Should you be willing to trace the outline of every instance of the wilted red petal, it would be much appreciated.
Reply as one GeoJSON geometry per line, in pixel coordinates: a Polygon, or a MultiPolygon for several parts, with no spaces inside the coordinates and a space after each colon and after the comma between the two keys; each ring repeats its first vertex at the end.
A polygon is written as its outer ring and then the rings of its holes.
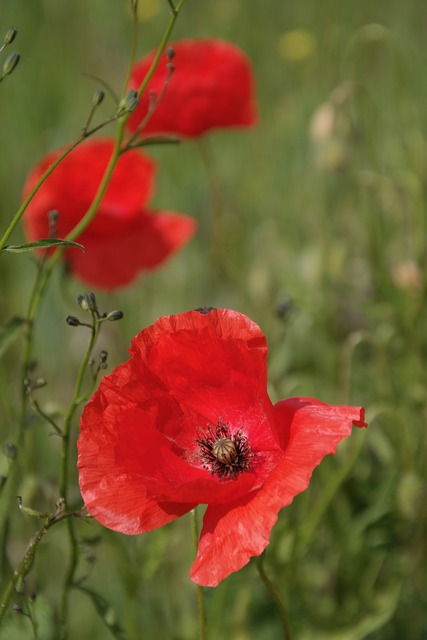
{"type": "Polygon", "coordinates": [[[310,398],[291,398],[275,404],[274,409],[279,432],[287,433],[284,457],[258,491],[249,495],[247,500],[230,505],[219,505],[209,506],[205,514],[197,555],[190,574],[193,581],[204,586],[215,586],[231,573],[240,569],[254,556],[261,554],[268,544],[271,530],[275,523],[280,509],[290,504],[295,496],[307,488],[313,471],[325,455],[335,452],[338,443],[351,433],[352,425],[360,427],[366,426],[363,409],[345,406],[331,406],[310,398]]]}
{"type": "Polygon", "coordinates": [[[79,240],[85,247],[85,253],[78,251],[68,252],[68,258],[72,272],[86,282],[98,288],[112,289],[130,283],[141,271],[157,267],[170,257],[189,241],[196,229],[196,223],[194,219],[183,214],[168,212],[140,212],[131,220],[111,220],[105,225],[101,219],[81,235],[79,240]]]}
{"type": "MultiPolygon", "coordinates": [[[[127,123],[131,131],[135,131],[148,112],[151,91],[158,97],[164,91],[160,102],[144,128],[144,133],[173,133],[185,136],[198,136],[212,128],[216,128],[253,125],[256,120],[256,109],[254,101],[254,82],[250,61],[236,45],[216,39],[189,39],[170,43],[175,53],[173,63],[175,70],[169,83],[165,89],[168,73],[168,59],[165,52],[162,56],[160,62],[141,99],[139,106],[132,114],[127,123]]],[[[130,82],[131,88],[138,88],[142,82],[153,61],[155,52],[151,52],[135,65],[130,82]]]]}

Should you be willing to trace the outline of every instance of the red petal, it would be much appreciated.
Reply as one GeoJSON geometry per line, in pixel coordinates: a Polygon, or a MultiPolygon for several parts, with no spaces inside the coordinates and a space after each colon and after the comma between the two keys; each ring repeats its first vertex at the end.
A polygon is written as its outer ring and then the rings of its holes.
{"type": "MultiPolygon", "coordinates": [[[[198,136],[212,128],[236,126],[252,126],[256,120],[256,108],[254,102],[253,74],[249,60],[239,48],[227,42],[214,39],[190,39],[169,43],[175,53],[173,63],[175,70],[165,90],[165,85],[168,74],[168,58],[164,52],[159,64],[142,97],[139,105],[128,121],[129,130],[134,131],[146,115],[149,108],[149,96],[151,92],[162,98],[144,129],[143,133],[174,133],[186,136],[198,136]]],[[[156,53],[152,52],[135,65],[130,83],[131,87],[138,88],[143,81],[156,53]]]]}
{"type": "Polygon", "coordinates": [[[81,235],[79,240],[85,247],[85,253],[76,250],[67,252],[71,271],[85,282],[98,288],[113,289],[127,284],[134,280],[141,271],[159,266],[189,241],[196,229],[196,222],[190,217],[182,214],[169,212],[150,213],[139,211],[133,220],[114,221],[102,226],[100,216],[92,227],[81,235]]]}
{"type": "Polygon", "coordinates": [[[197,555],[190,574],[193,581],[204,586],[215,586],[231,573],[240,569],[254,556],[261,554],[268,544],[271,530],[275,523],[280,509],[292,502],[293,497],[307,488],[313,470],[326,454],[335,452],[337,444],[351,433],[352,424],[361,427],[365,425],[363,408],[331,406],[310,398],[293,398],[279,402],[274,408],[278,429],[285,436],[282,441],[286,443],[285,455],[259,491],[249,495],[247,500],[233,505],[209,506],[206,512],[197,555]]]}
{"type": "Polygon", "coordinates": [[[184,514],[194,507],[194,503],[176,503],[172,501],[160,501],[149,496],[143,477],[132,466],[127,470],[118,466],[116,451],[119,435],[116,429],[118,415],[122,412],[122,407],[116,403],[105,406],[105,397],[101,394],[95,394],[93,399],[86,407],[81,420],[81,431],[78,443],[79,453],[78,458],[79,480],[82,496],[89,513],[106,527],[128,534],[138,534],[162,526],[184,514]]]}
{"type": "MultiPolygon", "coordinates": [[[[83,216],[91,204],[113,151],[114,141],[105,139],[98,139],[85,142],[72,151],[50,175],[33,198],[24,215],[24,223],[26,234],[30,241],[49,236],[48,213],[53,210],[58,210],[59,214],[57,222],[58,236],[64,238],[83,216]]],[[[110,218],[123,221],[127,218],[134,219],[135,213],[149,200],[152,190],[155,170],[154,163],[139,151],[131,150],[120,157],[96,217],[110,218]]],[[[24,186],[23,199],[27,196],[43,173],[57,157],[60,152],[56,151],[44,157],[29,175],[24,186]]]]}

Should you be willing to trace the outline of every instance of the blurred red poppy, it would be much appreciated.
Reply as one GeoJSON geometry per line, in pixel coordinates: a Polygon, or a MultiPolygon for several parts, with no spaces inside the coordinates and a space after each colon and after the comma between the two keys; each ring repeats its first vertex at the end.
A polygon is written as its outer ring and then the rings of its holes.
{"type": "Polygon", "coordinates": [[[161,318],[134,338],[130,352],[131,358],[104,378],[82,415],[78,462],[80,489],[89,513],[106,527],[128,534],[138,534],[167,524],[199,504],[207,504],[197,555],[190,574],[195,583],[213,587],[265,549],[280,509],[292,502],[294,496],[307,488],[313,470],[326,454],[335,452],[338,443],[351,433],[352,426],[365,427],[363,408],[358,407],[332,406],[310,398],[290,398],[273,405],[268,397],[266,369],[267,347],[265,337],[258,326],[243,314],[225,309],[195,311],[161,318]]]}
{"type": "MultiPolygon", "coordinates": [[[[173,62],[174,70],[171,80],[167,83],[169,59],[167,53],[163,54],[146,90],[141,97],[140,103],[127,122],[129,129],[134,133],[145,117],[150,107],[150,93],[157,97],[162,96],[159,103],[143,129],[143,133],[174,133],[178,135],[193,137],[199,136],[210,129],[217,128],[254,125],[256,121],[256,108],[254,98],[254,79],[250,62],[244,53],[235,45],[218,39],[189,39],[169,43],[174,52],[173,62]]],[[[153,61],[156,52],[152,51],[134,66],[129,86],[137,89],[144,79],[153,61]]]]}
{"type": "MultiPolygon", "coordinates": [[[[130,150],[120,157],[105,195],[94,219],[77,240],[85,246],[85,253],[77,249],[67,250],[64,254],[72,273],[87,283],[100,288],[111,289],[126,285],[135,278],[141,270],[154,268],[159,265],[188,241],[195,231],[195,220],[182,214],[170,212],[150,212],[145,207],[152,193],[155,173],[155,164],[138,150],[130,150]]],[[[58,237],[63,238],[71,231],[84,215],[92,203],[113,150],[113,140],[97,139],[85,142],[68,155],[42,185],[27,208],[23,220],[26,235],[29,241],[49,237],[49,212],[56,210],[58,214],[56,225],[58,237]]],[[[46,155],[31,172],[27,178],[23,192],[24,199],[44,172],[61,152],[57,151],[46,155]]]]}

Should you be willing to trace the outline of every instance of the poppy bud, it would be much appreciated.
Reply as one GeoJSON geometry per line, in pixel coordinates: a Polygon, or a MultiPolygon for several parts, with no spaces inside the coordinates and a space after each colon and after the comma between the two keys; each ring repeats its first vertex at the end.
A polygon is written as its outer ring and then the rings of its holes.
{"type": "Polygon", "coordinates": [[[105,97],[105,92],[101,90],[96,90],[93,95],[92,99],[92,103],[94,107],[100,105],[103,101],[105,97]]]}
{"type": "Polygon", "coordinates": [[[139,103],[139,100],[135,89],[129,89],[122,100],[120,102],[118,111],[119,113],[124,112],[129,113],[135,110],[139,103]]]}
{"type": "Polygon", "coordinates": [[[115,321],[119,320],[123,318],[123,312],[119,310],[112,310],[106,317],[106,319],[109,321],[115,321]]]}
{"type": "Polygon", "coordinates": [[[96,312],[98,311],[97,306],[95,294],[92,292],[86,292],[86,293],[77,297],[77,302],[82,309],[86,311],[96,312]]]}
{"type": "Polygon", "coordinates": [[[6,58],[3,64],[2,71],[2,77],[4,77],[12,73],[14,69],[18,63],[20,59],[20,55],[16,52],[11,52],[6,58]]]}
{"type": "Polygon", "coordinates": [[[57,228],[56,224],[58,217],[59,213],[57,210],[53,210],[48,212],[49,226],[49,231],[50,237],[55,238],[57,234],[57,228]]]}
{"type": "Polygon", "coordinates": [[[74,316],[70,315],[68,317],[67,315],[66,321],[69,326],[73,326],[75,327],[80,325],[80,322],[78,318],[74,316]]]}
{"type": "Polygon", "coordinates": [[[105,350],[101,350],[99,356],[99,365],[100,369],[106,369],[108,365],[107,364],[108,352],[105,350]]]}
{"type": "Polygon", "coordinates": [[[47,381],[45,378],[39,377],[41,378],[37,378],[37,379],[32,385],[32,389],[36,389],[41,388],[47,385],[47,381]]]}
{"type": "Polygon", "coordinates": [[[2,448],[2,451],[5,456],[10,459],[15,459],[17,454],[16,447],[13,443],[5,443],[2,448]]]}
{"type": "Polygon", "coordinates": [[[7,32],[4,38],[4,45],[8,45],[12,43],[15,38],[17,34],[17,29],[13,27],[11,27],[7,32]]]}

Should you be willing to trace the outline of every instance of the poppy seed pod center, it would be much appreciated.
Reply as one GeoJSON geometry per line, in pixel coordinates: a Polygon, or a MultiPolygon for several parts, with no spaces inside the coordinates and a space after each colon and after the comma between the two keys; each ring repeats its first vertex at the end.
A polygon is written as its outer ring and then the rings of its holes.
{"type": "Polygon", "coordinates": [[[227,423],[222,423],[219,420],[214,430],[209,425],[204,435],[196,440],[199,447],[199,457],[202,467],[222,480],[227,480],[236,478],[241,472],[250,470],[251,462],[254,456],[248,439],[240,430],[232,434],[227,423]]]}

